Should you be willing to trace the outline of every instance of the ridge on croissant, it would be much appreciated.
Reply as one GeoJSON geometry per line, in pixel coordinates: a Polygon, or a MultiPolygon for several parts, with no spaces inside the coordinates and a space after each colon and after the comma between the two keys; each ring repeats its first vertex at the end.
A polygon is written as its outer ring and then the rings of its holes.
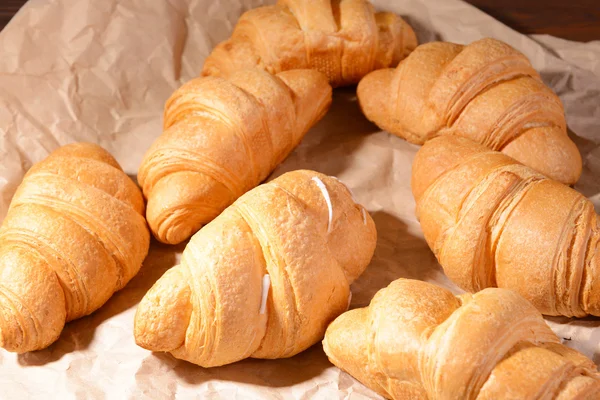
{"type": "Polygon", "coordinates": [[[205,62],[201,75],[227,77],[236,71],[251,68],[261,68],[273,74],[292,69],[314,69],[325,73],[333,87],[355,84],[365,75],[373,70],[395,66],[417,46],[417,39],[413,30],[402,18],[391,12],[377,12],[367,0],[311,0],[279,0],[276,5],[264,6],[247,11],[240,18],[230,38],[216,46],[205,62]]]}
{"type": "Polygon", "coordinates": [[[141,301],[136,312],[134,333],[137,344],[152,351],[168,351],[176,357],[206,367],[220,366],[250,357],[267,359],[290,357],[304,350],[322,338],[328,322],[347,309],[351,283],[364,271],[375,250],[376,232],[374,222],[361,206],[355,203],[349,190],[338,180],[313,171],[300,170],[287,173],[246,193],[192,237],[184,250],[180,265],[173,267],[159,279],[141,301]]]}
{"type": "Polygon", "coordinates": [[[458,400],[509,399],[530,400],[543,398],[564,400],[593,399],[600,397],[600,379],[596,365],[582,354],[562,344],[535,308],[515,292],[506,289],[488,288],[474,294],[465,294],[456,297],[448,290],[433,284],[416,280],[398,279],[376,294],[368,307],[351,310],[339,316],[329,325],[323,341],[323,348],[331,362],[383,396],[398,400],[427,399],[454,399],[458,400]]]}
{"type": "Polygon", "coordinates": [[[163,243],[176,244],[185,240],[218,215],[240,196],[263,181],[287,156],[300,142],[308,130],[324,116],[331,103],[332,90],[324,74],[311,70],[291,70],[274,75],[255,69],[236,72],[227,79],[216,77],[194,78],[175,91],[165,105],[164,132],[152,145],[145,155],[138,172],[138,179],[147,200],[147,221],[155,237],[163,243]]]}
{"type": "Polygon", "coordinates": [[[0,230],[0,345],[7,350],[20,353],[44,348],[57,340],[66,322],[88,315],[100,307],[138,272],[149,246],[149,233],[144,217],[144,202],[140,190],[122,170],[113,157],[99,146],[86,143],[76,143],[59,148],[28,171],[12,199],[8,213],[0,230]]]}
{"type": "Polygon", "coordinates": [[[449,278],[465,290],[478,291],[487,287],[500,287],[513,289],[535,305],[543,314],[582,317],[589,314],[600,315],[600,254],[598,246],[600,235],[599,219],[591,202],[579,192],[548,178],[502,153],[493,151],[464,138],[452,136],[441,136],[427,142],[418,152],[413,163],[411,186],[417,204],[416,211],[426,240],[449,278]]]}
{"type": "Polygon", "coordinates": [[[369,74],[362,79],[357,88],[359,103],[366,117],[383,129],[413,143],[422,144],[435,136],[448,135],[466,137],[490,148],[504,153],[551,178],[567,184],[574,184],[579,178],[582,168],[582,158],[576,146],[569,138],[562,102],[544,83],[525,55],[497,39],[485,38],[465,46],[446,42],[434,42],[420,45],[394,69],[380,69],[369,74]]]}

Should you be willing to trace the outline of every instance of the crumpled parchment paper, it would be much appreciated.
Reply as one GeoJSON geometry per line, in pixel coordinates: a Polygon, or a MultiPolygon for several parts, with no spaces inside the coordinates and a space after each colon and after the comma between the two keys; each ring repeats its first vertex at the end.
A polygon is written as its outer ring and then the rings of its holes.
{"type": "MultiPolygon", "coordinates": [[[[27,169],[60,145],[75,141],[93,141],[107,148],[133,178],[144,152],[161,132],[162,107],[167,97],[181,84],[197,75],[204,59],[215,44],[228,37],[241,12],[265,3],[258,0],[179,0],[157,1],[127,0],[30,0],[0,35],[0,220],[5,216],[12,195],[27,169]]],[[[206,370],[164,354],[153,354],[136,346],[131,332],[137,302],[164,271],[176,264],[183,246],[170,247],[153,242],[147,259],[139,275],[95,314],[68,324],[59,341],[42,351],[20,355],[0,351],[0,399],[175,399],[200,398],[223,399],[366,399],[379,397],[328,362],[319,344],[293,358],[273,361],[251,360],[206,370]]],[[[303,167],[338,176],[352,188],[360,202],[369,209],[377,225],[379,240],[372,264],[353,286],[352,307],[366,306],[375,292],[400,276],[436,282],[457,292],[457,288],[447,280],[427,246],[414,215],[414,202],[409,187],[411,164],[417,147],[377,129],[361,115],[353,87],[336,90],[332,109],[323,120],[309,132],[302,143],[272,176],[303,167]]],[[[439,40],[467,43],[485,36],[499,38],[525,53],[565,104],[570,130],[584,157],[584,174],[576,187],[600,207],[600,42],[577,43],[546,36],[525,36],[514,31],[471,6],[457,0],[373,0],[376,7],[402,14],[418,32],[420,42],[439,40]]],[[[600,363],[600,319],[594,318],[575,320],[548,318],[549,324],[566,343],[600,363]]]]}

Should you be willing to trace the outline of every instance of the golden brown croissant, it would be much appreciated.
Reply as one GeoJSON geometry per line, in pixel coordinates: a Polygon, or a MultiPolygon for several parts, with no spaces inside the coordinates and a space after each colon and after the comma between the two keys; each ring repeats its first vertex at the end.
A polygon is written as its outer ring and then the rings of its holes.
{"type": "Polygon", "coordinates": [[[261,68],[273,74],[292,69],[315,69],[325,73],[334,87],[358,83],[363,76],[376,69],[394,66],[417,46],[417,39],[411,27],[397,15],[387,12],[376,12],[371,4],[365,0],[279,0],[276,5],[257,8],[244,13],[237,24],[230,39],[220,43],[206,59],[202,74],[227,77],[236,71],[249,68],[261,68]]]}
{"type": "Polygon", "coordinates": [[[321,339],[328,323],[348,308],[351,282],[363,272],[373,255],[376,239],[375,224],[362,206],[355,204],[349,190],[336,179],[315,172],[303,170],[287,173],[268,183],[251,190],[193,236],[183,253],[181,264],[167,271],[145,296],[138,307],[135,318],[135,339],[140,346],[155,351],[168,351],[177,357],[205,367],[227,364],[249,357],[270,359],[289,357],[301,352],[321,339]]]}
{"type": "Polygon", "coordinates": [[[153,233],[160,242],[175,244],[186,240],[202,226],[217,216],[240,196],[260,183],[299,143],[305,134],[327,111],[331,102],[332,90],[323,74],[312,70],[297,70],[284,72],[274,76],[258,69],[236,72],[229,80],[214,77],[198,78],[187,83],[177,90],[167,102],[165,109],[164,124],[165,132],[158,138],[147,152],[139,170],[138,179],[148,200],[146,217],[153,233]]]}
{"type": "Polygon", "coordinates": [[[108,153],[97,145],[79,143],[61,147],[43,161],[34,165],[26,175],[13,198],[7,216],[0,229],[0,345],[8,350],[20,353],[45,348],[57,339],[66,322],[90,314],[104,304],[114,292],[121,289],[138,271],[149,248],[149,232],[143,216],[144,204],[140,190],[108,153]]]}
{"type": "Polygon", "coordinates": [[[515,290],[535,305],[543,314],[573,316],[600,315],[600,254],[598,246],[600,235],[599,222],[592,203],[578,192],[558,182],[549,179],[501,153],[492,151],[465,138],[446,136],[428,141],[415,156],[412,174],[412,188],[417,204],[417,214],[427,241],[447,275],[464,290],[474,291],[496,286],[515,290]]]}
{"type": "Polygon", "coordinates": [[[358,85],[358,96],[361,108],[367,117],[381,128],[414,143],[421,144],[435,136],[444,135],[464,136],[495,150],[501,151],[551,178],[567,184],[575,183],[581,174],[582,162],[578,149],[567,135],[563,106],[559,98],[546,86],[525,56],[505,43],[486,37],[467,46],[441,42],[425,44],[419,47],[395,69],[383,69],[367,75],[358,85]]]}
{"type": "Polygon", "coordinates": [[[433,284],[414,280],[399,279],[377,293],[368,307],[349,311],[341,315],[328,327],[323,344],[326,353],[333,364],[346,371],[383,396],[401,400],[418,399],[494,400],[499,399],[597,399],[600,395],[600,380],[593,362],[578,352],[563,345],[547,325],[537,310],[515,292],[504,289],[486,289],[474,295],[466,294],[456,297],[449,291],[433,284]]]}

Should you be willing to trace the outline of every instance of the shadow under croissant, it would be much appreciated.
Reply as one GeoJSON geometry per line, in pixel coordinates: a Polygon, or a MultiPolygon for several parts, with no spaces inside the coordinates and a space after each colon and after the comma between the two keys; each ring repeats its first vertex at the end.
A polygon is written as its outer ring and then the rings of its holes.
{"type": "Polygon", "coordinates": [[[380,132],[379,128],[366,119],[360,109],[356,95],[356,86],[334,89],[331,108],[323,118],[313,127],[309,131],[300,144],[281,165],[276,168],[267,180],[271,180],[287,172],[300,169],[311,169],[332,176],[337,176],[345,170],[352,158],[346,155],[353,153],[371,133],[380,132]]]}
{"type": "Polygon", "coordinates": [[[155,282],[170,268],[176,264],[176,254],[182,252],[187,243],[183,243],[177,246],[170,246],[162,244],[153,239],[147,256],[138,274],[121,290],[115,293],[103,306],[93,313],[85,317],[67,323],[58,340],[47,348],[40,350],[18,355],[18,363],[22,366],[38,366],[57,361],[65,355],[74,351],[87,349],[93,340],[96,328],[106,320],[127,310],[137,305],[155,282]]]}
{"type": "Polygon", "coordinates": [[[578,136],[569,129],[569,136],[577,146],[580,151],[583,162],[582,174],[578,182],[574,185],[574,189],[579,191],[585,196],[591,199],[595,207],[596,213],[600,213],[600,205],[592,198],[600,193],[600,181],[597,176],[597,172],[600,168],[599,162],[597,161],[600,156],[600,153],[597,151],[598,145],[591,140],[578,136]]]}
{"type": "Polygon", "coordinates": [[[415,32],[419,44],[437,41],[441,41],[442,37],[439,32],[431,30],[431,27],[427,26],[426,23],[422,22],[416,17],[405,15],[400,15],[412,28],[415,32]]]}
{"type": "Polygon", "coordinates": [[[197,385],[212,380],[237,382],[266,387],[286,387],[310,380],[320,375],[328,368],[334,367],[328,360],[319,342],[303,352],[289,358],[270,360],[249,358],[235,363],[213,368],[204,368],[182,360],[177,359],[168,353],[153,353],[144,360],[136,373],[136,380],[139,385],[146,385],[145,379],[152,379],[151,371],[164,370],[172,371],[179,378],[191,385],[197,385]]]}
{"type": "Polygon", "coordinates": [[[393,281],[400,278],[414,279],[439,282],[444,280],[444,274],[436,259],[423,238],[410,232],[409,227],[404,221],[385,211],[376,211],[371,214],[377,228],[378,239],[374,255],[371,262],[365,271],[352,285],[352,295],[351,308],[367,307],[377,291],[388,286],[393,281]]]}
{"type": "Polygon", "coordinates": [[[600,317],[590,316],[582,318],[570,318],[562,316],[544,316],[544,318],[559,337],[562,343],[579,351],[587,355],[592,354],[591,360],[597,365],[600,365],[600,351],[597,346],[600,341],[600,317]],[[581,335],[578,340],[571,336],[571,327],[576,328],[584,328],[585,336],[581,335]],[[580,339],[585,337],[585,341],[580,339]]]}

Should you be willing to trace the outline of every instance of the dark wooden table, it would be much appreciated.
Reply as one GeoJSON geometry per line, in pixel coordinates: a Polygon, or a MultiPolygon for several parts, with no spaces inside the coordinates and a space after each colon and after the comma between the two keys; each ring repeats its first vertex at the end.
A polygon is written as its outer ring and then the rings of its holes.
{"type": "MultiPolygon", "coordinates": [[[[600,40],[600,0],[482,0],[466,0],[469,2],[513,28],[523,33],[542,33],[549,34],[567,39],[581,41],[600,40]]],[[[4,27],[26,0],[0,0],[0,30],[4,27]]]]}
{"type": "Polygon", "coordinates": [[[469,2],[517,31],[528,34],[536,33],[541,34],[548,34],[572,40],[583,41],[600,40],[600,0],[466,0],[469,2]]]}
{"type": "Polygon", "coordinates": [[[5,25],[9,22],[12,17],[22,6],[27,0],[0,0],[0,30],[3,29],[5,25]]]}

